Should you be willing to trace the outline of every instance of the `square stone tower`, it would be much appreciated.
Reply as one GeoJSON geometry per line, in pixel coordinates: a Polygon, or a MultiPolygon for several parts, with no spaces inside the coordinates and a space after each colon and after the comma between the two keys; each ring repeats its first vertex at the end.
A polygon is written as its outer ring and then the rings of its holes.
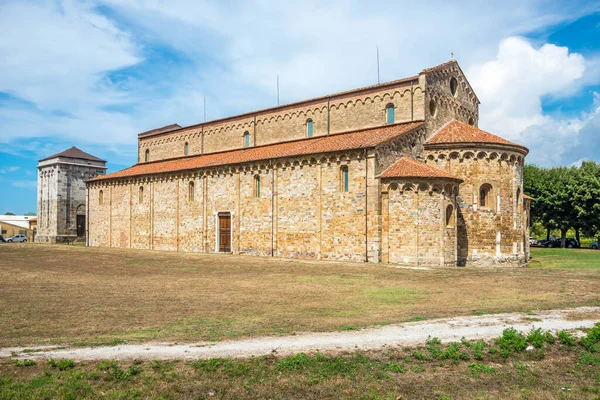
{"type": "Polygon", "coordinates": [[[67,240],[74,241],[78,239],[85,241],[87,231],[86,214],[86,180],[105,174],[106,168],[106,161],[84,152],[75,147],[41,160],[38,165],[38,194],[37,209],[38,221],[36,242],[53,243],[59,243],[67,240]]]}

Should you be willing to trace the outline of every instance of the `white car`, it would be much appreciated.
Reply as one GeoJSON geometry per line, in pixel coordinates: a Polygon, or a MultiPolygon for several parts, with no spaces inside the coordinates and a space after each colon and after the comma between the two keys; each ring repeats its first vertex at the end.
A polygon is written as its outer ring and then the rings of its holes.
{"type": "Polygon", "coordinates": [[[21,242],[26,243],[27,241],[27,236],[23,234],[18,234],[16,235],[15,235],[6,239],[7,242],[21,242]]]}

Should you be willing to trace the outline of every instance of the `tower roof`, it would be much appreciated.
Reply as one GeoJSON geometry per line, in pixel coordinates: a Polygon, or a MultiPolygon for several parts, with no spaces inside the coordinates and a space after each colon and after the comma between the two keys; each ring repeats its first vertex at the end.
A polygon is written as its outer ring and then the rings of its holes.
{"type": "Polygon", "coordinates": [[[378,176],[380,178],[436,178],[449,179],[459,181],[463,180],[445,171],[410,158],[406,157],[402,157],[378,176]]]}
{"type": "Polygon", "coordinates": [[[528,149],[524,146],[507,140],[498,136],[482,130],[476,127],[457,120],[453,120],[441,128],[430,138],[426,141],[425,145],[472,144],[487,144],[517,147],[523,150],[527,153],[528,149]]]}
{"type": "Polygon", "coordinates": [[[74,146],[64,151],[45,158],[38,161],[44,161],[60,157],[65,157],[79,159],[94,161],[107,162],[88,153],[85,152],[74,146]]]}

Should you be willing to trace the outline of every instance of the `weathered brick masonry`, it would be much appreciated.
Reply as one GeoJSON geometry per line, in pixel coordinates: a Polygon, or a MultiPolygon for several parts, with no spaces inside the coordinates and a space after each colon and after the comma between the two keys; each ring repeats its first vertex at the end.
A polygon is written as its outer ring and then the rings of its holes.
{"type": "Polygon", "coordinates": [[[414,77],[183,128],[175,125],[139,134],[138,163],[134,167],[88,181],[89,213],[88,245],[202,252],[228,252],[251,255],[431,265],[457,265],[498,262],[525,263],[528,252],[528,202],[523,200],[522,175],[526,148],[477,129],[479,101],[456,62],[452,61],[424,71],[414,77]]]}

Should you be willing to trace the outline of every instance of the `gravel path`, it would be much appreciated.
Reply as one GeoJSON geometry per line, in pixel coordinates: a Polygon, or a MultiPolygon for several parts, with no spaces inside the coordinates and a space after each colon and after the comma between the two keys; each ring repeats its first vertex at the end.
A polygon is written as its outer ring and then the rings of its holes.
{"type": "Polygon", "coordinates": [[[534,314],[512,313],[449,318],[376,327],[353,331],[318,333],[305,333],[289,336],[263,337],[213,343],[205,342],[184,344],[162,343],[128,344],[108,347],[76,348],[61,349],[54,347],[29,347],[29,349],[39,349],[44,351],[31,353],[23,353],[24,348],[0,348],[0,358],[27,358],[32,359],[47,358],[80,360],[91,360],[110,359],[121,360],[144,359],[203,359],[220,357],[239,358],[272,354],[284,355],[312,351],[333,352],[357,350],[373,350],[391,346],[410,346],[424,343],[428,336],[435,336],[446,342],[460,340],[462,336],[471,339],[491,339],[500,335],[503,329],[510,327],[523,331],[529,331],[533,326],[549,330],[588,328],[600,319],[600,307],[581,307],[576,309],[540,311],[534,314]],[[567,316],[573,313],[583,316],[576,320],[567,316]]]}

